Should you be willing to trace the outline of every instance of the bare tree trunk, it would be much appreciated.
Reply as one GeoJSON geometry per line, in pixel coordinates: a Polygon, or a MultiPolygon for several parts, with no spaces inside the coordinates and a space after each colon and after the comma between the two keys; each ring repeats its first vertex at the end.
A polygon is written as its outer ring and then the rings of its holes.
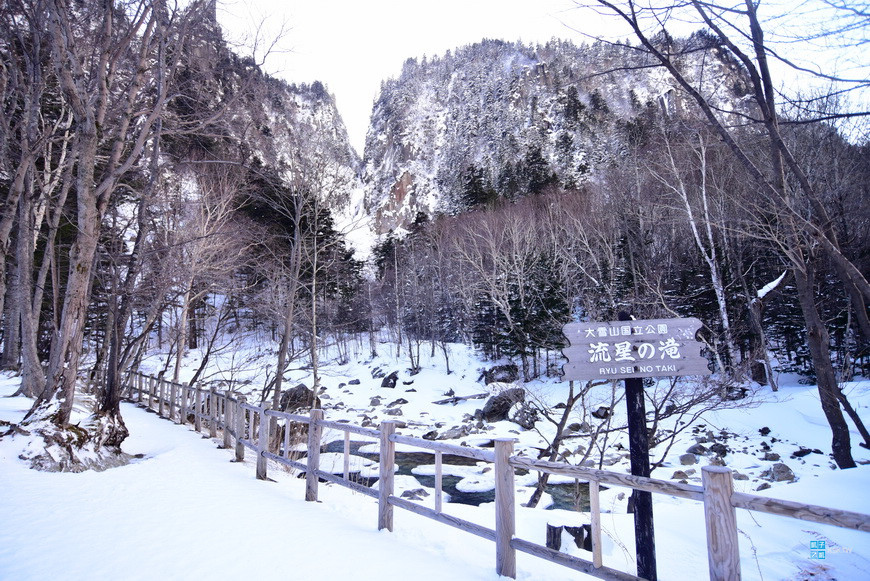
{"type": "Polygon", "coordinates": [[[178,337],[177,342],[177,350],[173,374],[173,382],[179,383],[180,373],[183,358],[187,348],[188,314],[190,308],[192,280],[188,279],[185,283],[184,290],[181,303],[179,320],[177,328],[178,337]]]}
{"type": "Polygon", "coordinates": [[[856,465],[852,457],[849,428],[841,412],[838,395],[840,391],[836,379],[829,350],[829,335],[816,307],[813,289],[813,270],[809,264],[804,272],[797,268],[793,268],[799,300],[806,324],[808,345],[815,371],[821,406],[832,432],[832,453],[837,466],[842,469],[855,467],[856,465]]]}
{"type": "Polygon", "coordinates": [[[21,389],[26,396],[33,398],[43,391],[45,383],[45,375],[38,356],[37,343],[38,311],[34,312],[32,300],[33,292],[32,282],[33,278],[34,234],[36,227],[32,207],[32,196],[25,195],[20,198],[19,217],[19,240],[17,250],[17,261],[19,272],[18,280],[19,294],[18,298],[21,328],[22,372],[21,389]]]}

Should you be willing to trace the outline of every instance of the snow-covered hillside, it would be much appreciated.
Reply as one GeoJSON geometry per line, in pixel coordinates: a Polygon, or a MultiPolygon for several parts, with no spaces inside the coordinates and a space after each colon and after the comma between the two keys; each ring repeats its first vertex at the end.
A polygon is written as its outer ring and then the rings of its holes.
{"type": "MultiPolygon", "coordinates": [[[[255,481],[253,460],[234,465],[231,451],[217,449],[218,444],[127,404],[123,409],[131,434],[123,449],[141,457],[130,465],[100,473],[52,474],[34,472],[17,459],[21,438],[4,438],[0,444],[0,471],[4,485],[0,511],[5,516],[0,535],[0,578],[40,579],[61,568],[71,580],[120,575],[130,579],[231,578],[243,575],[269,579],[285,575],[364,579],[494,579],[494,544],[402,511],[396,513],[396,533],[377,533],[376,502],[332,485],[321,485],[321,503],[304,504],[304,483],[278,466],[269,470],[273,482],[255,481]]],[[[838,471],[826,453],[831,436],[820,413],[814,386],[801,385],[795,377],[780,377],[780,392],[757,391],[749,405],[706,413],[679,436],[653,477],[700,483],[700,466],[722,461],[736,472],[735,490],[870,514],[870,451],[854,446],[857,469],[838,471]],[[777,481],[764,473],[780,462],[792,470],[795,481],[777,481]],[[700,443],[706,451],[695,448],[694,464],[686,464],[687,449],[700,443]]],[[[433,404],[451,391],[458,397],[487,392],[477,377],[484,364],[464,347],[452,346],[451,367],[457,371],[448,375],[439,359],[424,360],[421,373],[410,375],[390,344],[379,344],[379,356],[367,357],[368,345],[353,348],[348,364],[329,363],[323,367],[321,398],[326,418],[369,426],[388,419],[401,422],[400,434],[445,438],[448,443],[483,447],[495,437],[516,437],[518,453],[536,457],[553,427],[540,420],[531,431],[507,420],[489,423],[471,419],[485,400],[472,398],[452,404],[433,404]],[[395,388],[381,387],[384,373],[399,372],[395,388]]],[[[869,568],[866,533],[738,510],[744,579],[862,579],[869,568]],[[825,541],[826,559],[811,558],[810,542],[825,541]]],[[[703,578],[707,569],[702,505],[654,494],[659,578],[679,580],[703,578]]],[[[602,493],[605,565],[633,573],[632,515],[626,513],[627,491],[613,488],[602,493]]],[[[544,510],[557,500],[547,494],[537,509],[518,508],[518,536],[543,545],[547,523],[588,523],[588,514],[562,509],[544,510]]],[[[216,362],[210,378],[230,381],[257,401],[270,355],[263,352],[242,370],[241,351],[216,362]]],[[[482,494],[493,488],[492,472],[487,465],[445,466],[445,473],[457,476],[456,490],[482,494]]],[[[529,556],[519,556],[518,579],[570,579],[577,574],[529,556]]],[[[433,466],[424,462],[409,474],[396,477],[397,494],[413,490],[426,506],[435,502],[426,479],[433,466]]],[[[551,378],[526,384],[529,396],[552,405],[564,399],[567,385],[551,378]]],[[[492,527],[493,504],[486,500],[478,507],[448,502],[444,512],[492,527]]],[[[613,434],[602,458],[608,471],[628,472],[625,434],[613,434]]],[[[0,399],[0,421],[16,422],[30,404],[24,398],[0,399]]],[[[870,382],[863,380],[845,386],[847,394],[860,411],[870,406],[870,382]]],[[[610,385],[591,391],[579,414],[593,422],[588,413],[611,401],[610,385]]],[[[517,475],[517,503],[524,502],[531,493],[534,477],[517,475]]],[[[5,375],[0,387],[4,396],[14,392],[17,380],[5,375]]],[[[310,370],[292,371],[292,382],[310,383],[310,370]]],[[[625,404],[617,404],[609,421],[620,424],[625,404]]],[[[590,443],[584,427],[575,437],[576,446],[590,443]]],[[[148,363],[155,372],[161,361],[155,356],[148,363]]],[[[326,433],[326,440],[342,438],[340,433],[326,433]]],[[[357,472],[367,461],[355,456],[357,472]]],[[[580,548],[568,551],[589,558],[580,548]]],[[[196,351],[187,362],[195,367],[196,351]]]]}

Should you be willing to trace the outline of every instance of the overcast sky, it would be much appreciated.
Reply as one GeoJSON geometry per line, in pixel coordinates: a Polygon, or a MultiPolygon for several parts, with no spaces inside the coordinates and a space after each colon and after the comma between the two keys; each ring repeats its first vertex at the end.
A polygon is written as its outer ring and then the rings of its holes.
{"type": "Polygon", "coordinates": [[[571,39],[579,43],[584,39],[565,23],[580,26],[583,19],[572,0],[437,0],[429,2],[412,0],[219,0],[218,18],[223,27],[235,34],[240,34],[265,18],[266,30],[262,36],[274,36],[283,21],[286,25],[286,33],[280,45],[284,52],[266,62],[267,71],[290,82],[322,81],[335,97],[353,144],[361,154],[373,102],[378,93],[381,81],[399,76],[404,61],[410,57],[439,56],[452,49],[488,38],[544,42],[554,37],[571,39]]]}

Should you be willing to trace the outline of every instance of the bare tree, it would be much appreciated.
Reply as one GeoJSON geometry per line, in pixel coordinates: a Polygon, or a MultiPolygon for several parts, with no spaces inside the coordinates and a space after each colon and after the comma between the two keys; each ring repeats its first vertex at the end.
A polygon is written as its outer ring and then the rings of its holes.
{"type": "MultiPolygon", "coordinates": [[[[73,7],[63,0],[46,1],[47,24],[51,45],[53,62],[64,101],[70,108],[76,129],[72,142],[72,151],[77,163],[74,177],[77,204],[76,237],[70,253],[70,267],[59,324],[52,342],[46,387],[37,399],[27,417],[48,418],[63,430],[68,425],[76,387],[76,378],[82,347],[95,256],[103,218],[119,183],[138,163],[170,98],[169,84],[154,82],[157,71],[175,71],[193,23],[197,21],[201,3],[193,3],[184,10],[170,13],[164,2],[137,2],[120,7],[110,0],[83,7],[73,7]],[[158,57],[159,48],[166,42],[171,42],[176,50],[167,68],[158,57]],[[48,405],[56,394],[60,402],[58,413],[52,414],[48,405]]],[[[97,446],[118,446],[127,433],[119,414],[115,410],[93,420],[106,423],[92,435],[98,438],[97,446]]]]}
{"type": "MultiPolygon", "coordinates": [[[[693,0],[686,3],[640,4],[632,0],[621,2],[598,0],[598,4],[606,12],[617,16],[628,25],[644,50],[666,70],[699,109],[711,127],[755,181],[768,209],[776,208],[779,245],[790,264],[806,326],[809,348],[817,376],[822,409],[831,428],[833,456],[841,469],[855,466],[851,453],[849,432],[838,403],[838,388],[830,354],[828,332],[819,312],[814,293],[814,284],[819,265],[819,250],[823,251],[848,289],[855,309],[865,310],[866,301],[870,299],[870,284],[851,260],[843,253],[827,212],[805,170],[784,138],[781,117],[778,111],[780,102],[771,65],[772,60],[793,64],[766,39],[759,3],[748,0],[742,3],[709,3],[693,0]],[[692,10],[699,22],[708,28],[717,40],[718,50],[727,51],[741,66],[751,90],[757,116],[744,118],[754,123],[766,140],[767,159],[755,157],[740,143],[739,134],[728,120],[730,116],[719,111],[700,85],[687,76],[678,63],[679,55],[669,43],[656,43],[651,34],[662,32],[671,15],[678,12],[684,16],[692,10]]],[[[831,80],[854,87],[867,82],[826,75],[831,80]]]]}

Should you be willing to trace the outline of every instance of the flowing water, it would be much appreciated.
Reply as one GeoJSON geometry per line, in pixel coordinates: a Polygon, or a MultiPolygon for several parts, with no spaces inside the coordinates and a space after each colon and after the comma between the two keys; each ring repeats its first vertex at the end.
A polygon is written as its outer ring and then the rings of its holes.
{"type": "MultiPolygon", "coordinates": [[[[553,503],[545,508],[585,511],[589,511],[589,492],[588,483],[549,484],[545,490],[553,498],[553,503]]],[[[422,452],[396,452],[397,475],[410,475],[417,479],[423,487],[435,490],[435,476],[413,474],[412,470],[420,465],[434,465],[434,454],[422,452]]],[[[463,479],[457,476],[442,474],[442,488],[449,496],[449,502],[478,506],[480,504],[494,501],[494,489],[485,491],[467,492],[457,490],[456,485],[463,479]]],[[[478,461],[466,457],[444,454],[441,459],[446,471],[448,465],[461,466],[475,466],[478,461]]],[[[378,461],[378,453],[359,452],[362,446],[371,445],[372,442],[350,441],[350,454],[378,461]]],[[[333,441],[323,448],[323,452],[344,452],[344,441],[333,441]]],[[[351,474],[350,477],[356,482],[370,487],[378,478],[365,478],[351,474]]],[[[517,503],[525,503],[534,491],[534,487],[527,487],[528,495],[517,494],[517,503]]],[[[523,470],[517,474],[525,474],[523,470]]]]}

